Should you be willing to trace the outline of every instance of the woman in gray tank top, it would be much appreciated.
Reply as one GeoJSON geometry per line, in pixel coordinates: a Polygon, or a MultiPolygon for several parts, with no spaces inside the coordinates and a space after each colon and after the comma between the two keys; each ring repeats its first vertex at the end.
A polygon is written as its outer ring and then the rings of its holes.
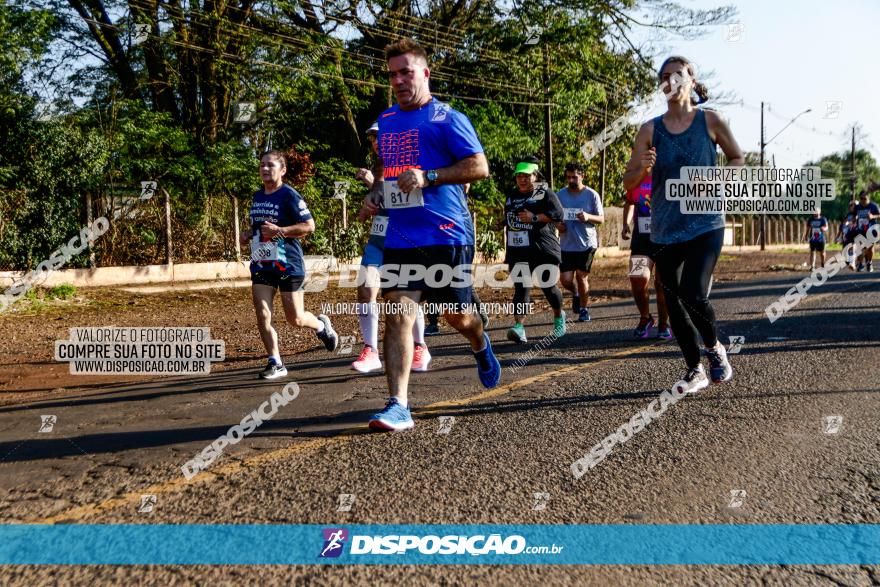
{"type": "Polygon", "coordinates": [[[678,201],[666,200],[665,189],[667,180],[680,179],[681,168],[685,166],[716,166],[716,146],[721,147],[732,166],[744,165],[744,156],[728,126],[716,112],[695,107],[709,98],[705,86],[697,81],[693,66],[685,57],[675,56],[666,59],[659,72],[659,80],[668,100],[666,113],[644,124],[636,136],[633,154],[624,173],[624,187],[634,189],[649,173],[652,180],[652,205],[651,240],[655,245],[655,260],[665,293],[671,325],[687,364],[685,375],[672,389],[679,392],[695,392],[708,386],[708,379],[700,361],[699,336],[705,346],[713,383],[728,381],[733,373],[722,344],[718,341],[713,307],[708,298],[711,277],[721,252],[725,222],[723,213],[681,214],[678,201]]]}

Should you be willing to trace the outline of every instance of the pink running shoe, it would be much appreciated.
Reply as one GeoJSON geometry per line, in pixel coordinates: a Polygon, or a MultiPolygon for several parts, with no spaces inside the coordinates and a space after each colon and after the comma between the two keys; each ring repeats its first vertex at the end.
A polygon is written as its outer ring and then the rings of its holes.
{"type": "Polygon", "coordinates": [[[411,366],[411,371],[425,372],[428,371],[428,367],[431,360],[431,356],[426,346],[420,345],[415,345],[412,365],[411,366]]]}
{"type": "Polygon", "coordinates": [[[351,364],[351,368],[361,373],[368,373],[382,368],[382,364],[378,353],[369,346],[365,344],[357,360],[351,364]]]}

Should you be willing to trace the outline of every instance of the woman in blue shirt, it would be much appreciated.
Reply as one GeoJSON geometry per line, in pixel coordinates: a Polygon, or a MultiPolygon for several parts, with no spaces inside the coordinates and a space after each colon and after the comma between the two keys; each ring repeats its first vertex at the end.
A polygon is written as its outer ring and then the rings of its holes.
{"type": "Polygon", "coordinates": [[[303,285],[306,275],[303,254],[299,239],[315,230],[315,222],[303,197],[291,187],[283,183],[283,177],[287,170],[286,159],[282,151],[269,151],[263,155],[260,165],[260,177],[265,187],[254,194],[250,212],[251,230],[242,234],[241,244],[251,243],[251,256],[252,298],[260,335],[268,356],[267,367],[259,374],[260,378],[273,379],[286,376],[287,371],[280,357],[277,333],[271,323],[275,291],[279,290],[286,319],[292,326],[311,328],[329,351],[335,350],[338,345],[338,337],[328,317],[322,314],[317,317],[304,309],[303,285]]]}

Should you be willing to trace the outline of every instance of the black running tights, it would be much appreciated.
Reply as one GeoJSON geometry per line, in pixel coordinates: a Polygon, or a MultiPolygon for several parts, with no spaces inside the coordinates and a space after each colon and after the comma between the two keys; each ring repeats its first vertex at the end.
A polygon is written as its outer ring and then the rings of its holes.
{"type": "Polygon", "coordinates": [[[699,335],[707,349],[717,345],[716,319],[714,309],[708,298],[712,274],[719,258],[723,242],[724,228],[701,234],[686,242],[665,245],[656,243],[655,260],[664,290],[671,326],[689,368],[696,368],[700,363],[699,335]]]}
{"type": "MultiPolygon", "coordinates": [[[[555,282],[552,286],[541,288],[544,295],[551,307],[555,310],[559,310],[562,308],[563,298],[562,294],[555,282]]],[[[521,304],[518,308],[523,308],[525,304],[529,304],[531,288],[521,283],[519,279],[514,279],[514,304],[521,304]]],[[[541,263],[529,263],[530,273],[534,272],[535,268],[542,265],[541,263]]],[[[513,271],[513,266],[509,266],[512,273],[513,271]]]]}

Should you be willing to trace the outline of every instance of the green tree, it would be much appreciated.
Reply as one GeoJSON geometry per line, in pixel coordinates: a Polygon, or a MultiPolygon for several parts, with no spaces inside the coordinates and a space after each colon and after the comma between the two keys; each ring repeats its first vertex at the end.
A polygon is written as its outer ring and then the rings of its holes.
{"type": "Polygon", "coordinates": [[[855,153],[855,191],[851,188],[853,176],[850,151],[844,151],[823,156],[816,161],[808,163],[804,166],[817,166],[821,168],[822,179],[835,179],[836,189],[836,196],[835,201],[823,203],[823,213],[827,218],[840,219],[846,215],[850,201],[873,182],[880,182],[880,167],[869,151],[859,148],[855,153]]]}

